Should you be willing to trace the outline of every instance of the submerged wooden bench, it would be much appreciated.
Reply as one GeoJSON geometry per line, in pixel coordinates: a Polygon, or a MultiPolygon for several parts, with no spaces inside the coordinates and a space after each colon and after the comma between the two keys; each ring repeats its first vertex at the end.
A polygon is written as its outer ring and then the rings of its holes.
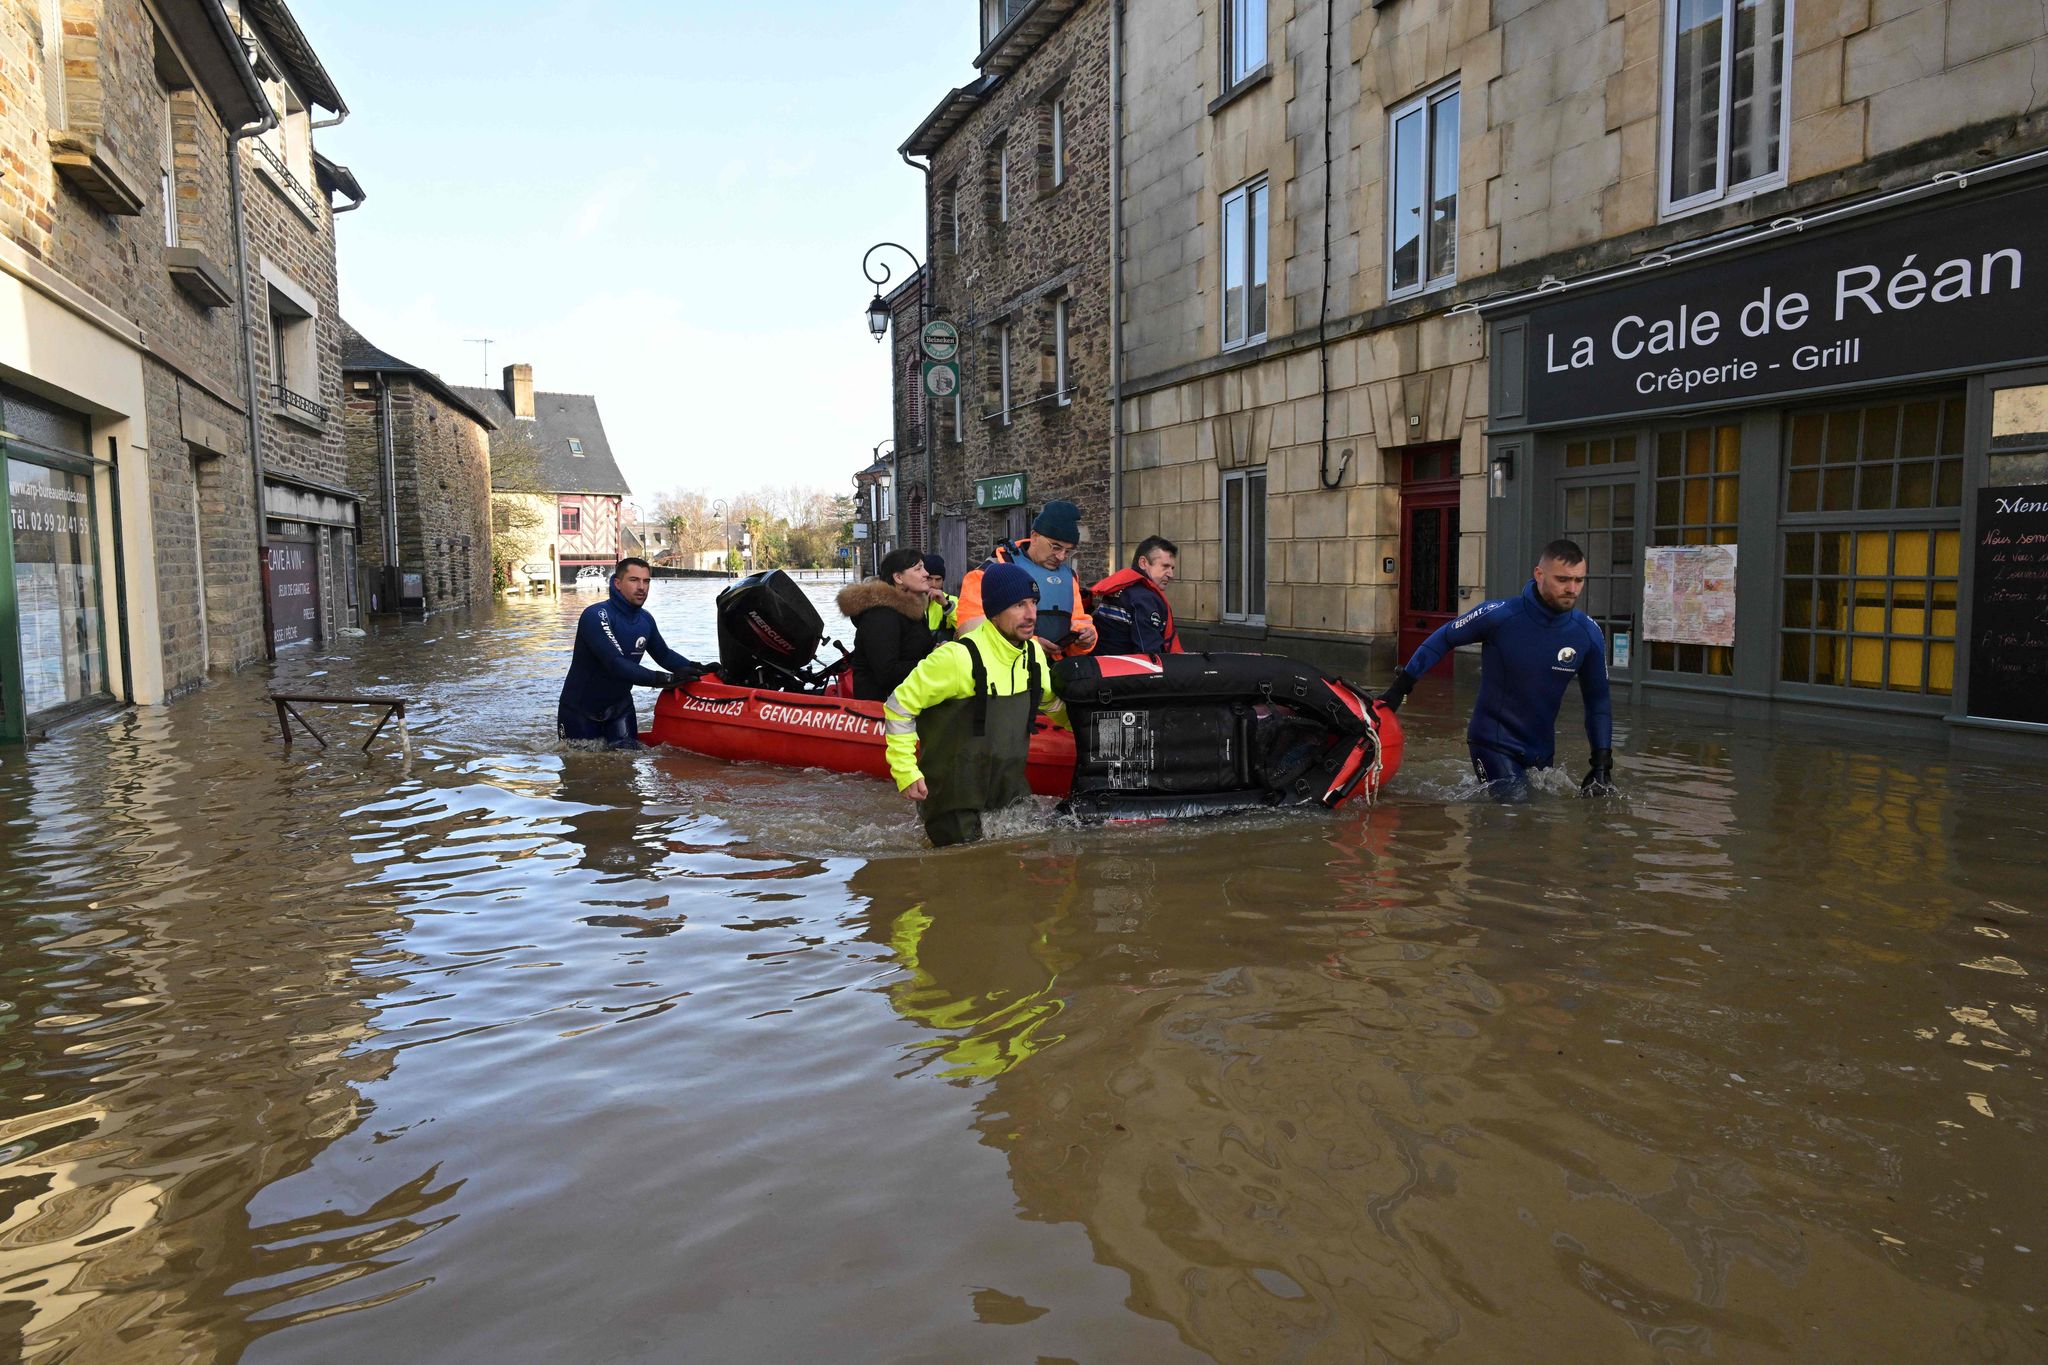
{"type": "Polygon", "coordinates": [[[327,741],[296,708],[293,703],[308,704],[370,706],[386,708],[362,746],[365,753],[385,726],[395,717],[402,752],[410,758],[409,736],[406,724],[406,698],[382,696],[270,693],[270,699],[275,705],[283,741],[288,751],[294,741],[290,723],[294,720],[324,749],[328,746],[327,741]]]}

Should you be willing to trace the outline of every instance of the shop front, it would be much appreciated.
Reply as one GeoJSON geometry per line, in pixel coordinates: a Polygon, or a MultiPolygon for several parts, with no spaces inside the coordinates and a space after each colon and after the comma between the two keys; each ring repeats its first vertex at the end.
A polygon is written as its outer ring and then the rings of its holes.
{"type": "Polygon", "coordinates": [[[265,477],[265,543],[262,566],[270,622],[273,651],[330,639],[359,625],[360,615],[356,568],[359,504],[350,490],[273,474],[265,477]]]}
{"type": "Polygon", "coordinates": [[[1605,629],[1615,682],[1636,693],[1721,698],[1732,711],[1804,711],[2048,733],[2048,411],[2048,180],[1975,177],[1979,182],[1825,215],[1490,305],[1489,595],[1518,592],[1543,544],[1561,536],[1579,542],[1590,560],[1582,605],[1605,629]]]}
{"type": "Polygon", "coordinates": [[[0,390],[0,453],[4,453],[7,480],[0,501],[9,535],[0,546],[0,630],[0,741],[17,740],[38,727],[111,700],[103,603],[104,581],[100,560],[98,495],[85,418],[8,387],[0,390]]]}

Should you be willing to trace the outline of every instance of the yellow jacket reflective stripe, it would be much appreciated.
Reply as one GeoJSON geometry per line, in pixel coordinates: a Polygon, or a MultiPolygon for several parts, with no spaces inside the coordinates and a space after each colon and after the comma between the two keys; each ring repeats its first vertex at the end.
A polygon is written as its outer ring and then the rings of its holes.
{"type": "MultiPolygon", "coordinates": [[[[984,620],[958,641],[942,645],[925,657],[884,703],[885,748],[891,774],[901,791],[924,777],[917,764],[916,718],[925,710],[943,702],[972,697],[974,688],[971,662],[963,650],[974,647],[981,653],[992,696],[1011,696],[1028,692],[1029,671],[1023,650],[1003,637],[991,622],[984,620]]],[[[1039,710],[1065,725],[1065,707],[1056,695],[1050,662],[1042,643],[1034,637],[1027,643],[1037,654],[1045,691],[1039,710]]]]}

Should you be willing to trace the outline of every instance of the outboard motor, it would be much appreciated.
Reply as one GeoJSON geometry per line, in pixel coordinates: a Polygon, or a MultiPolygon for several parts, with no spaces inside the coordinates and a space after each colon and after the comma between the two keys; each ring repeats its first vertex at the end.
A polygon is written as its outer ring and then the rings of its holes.
{"type": "Polygon", "coordinates": [[[783,691],[819,691],[849,663],[845,658],[822,668],[813,661],[825,634],[822,618],[798,585],[781,569],[759,572],[736,581],[716,597],[716,613],[721,675],[729,685],[783,691]]]}

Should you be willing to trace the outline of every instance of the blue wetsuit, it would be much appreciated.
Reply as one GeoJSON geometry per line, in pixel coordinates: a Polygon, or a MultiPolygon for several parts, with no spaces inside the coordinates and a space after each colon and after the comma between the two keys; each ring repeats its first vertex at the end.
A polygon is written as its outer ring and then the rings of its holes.
{"type": "Polygon", "coordinates": [[[1435,632],[1418,648],[1402,671],[1416,679],[1426,675],[1452,648],[1473,643],[1483,644],[1481,690],[1467,731],[1475,769],[1499,797],[1518,798],[1527,792],[1527,769],[1550,766],[1555,756],[1555,723],[1565,690],[1576,675],[1581,689],[1588,740],[1596,753],[1612,748],[1612,710],[1602,631],[1587,615],[1576,609],[1557,611],[1543,602],[1532,580],[1519,597],[1486,601],[1435,632]]]}
{"type": "Polygon", "coordinates": [[[580,617],[569,671],[558,702],[558,733],[567,740],[604,740],[609,748],[639,749],[637,715],[632,696],[633,686],[662,686],[670,679],[639,662],[646,653],[674,674],[695,673],[699,667],[665,645],[652,614],[631,604],[613,588],[606,601],[586,608],[580,617]]]}

